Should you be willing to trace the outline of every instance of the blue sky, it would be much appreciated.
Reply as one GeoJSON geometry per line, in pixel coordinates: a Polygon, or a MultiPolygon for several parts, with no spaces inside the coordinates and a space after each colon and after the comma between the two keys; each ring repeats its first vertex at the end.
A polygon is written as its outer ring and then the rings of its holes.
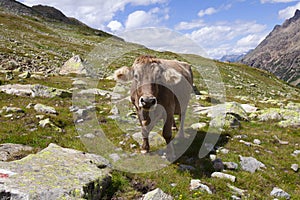
{"type": "MultiPolygon", "coordinates": [[[[201,47],[206,53],[207,57],[218,59],[224,55],[235,54],[240,54],[256,47],[267,35],[273,29],[276,24],[282,24],[285,19],[292,17],[297,9],[300,9],[300,1],[290,0],[86,0],[82,1],[66,0],[21,0],[19,1],[29,6],[40,4],[53,6],[64,12],[67,16],[74,17],[93,27],[121,36],[125,32],[148,27],[165,28],[183,35],[201,47]]],[[[146,42],[149,34],[144,34],[143,38],[146,42]]],[[[143,44],[151,47],[151,42],[143,44]]],[[[178,47],[177,51],[180,52],[183,48],[178,47]]],[[[185,53],[193,53],[186,50],[185,53]]],[[[176,51],[175,48],[170,50],[176,51]]]]}

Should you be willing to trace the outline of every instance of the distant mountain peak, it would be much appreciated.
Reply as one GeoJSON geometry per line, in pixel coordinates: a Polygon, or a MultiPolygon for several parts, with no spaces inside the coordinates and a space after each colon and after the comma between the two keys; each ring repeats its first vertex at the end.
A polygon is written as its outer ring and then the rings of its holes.
{"type": "Polygon", "coordinates": [[[241,62],[254,67],[263,69],[272,73],[283,80],[300,87],[300,10],[296,10],[295,14],[292,18],[288,19],[281,25],[276,25],[273,30],[253,51],[249,53],[243,58],[241,62]]]}

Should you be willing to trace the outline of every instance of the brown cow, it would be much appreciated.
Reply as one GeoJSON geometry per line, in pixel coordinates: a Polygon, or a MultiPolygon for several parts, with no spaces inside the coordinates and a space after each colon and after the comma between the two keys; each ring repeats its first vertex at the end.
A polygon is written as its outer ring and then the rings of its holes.
{"type": "Polygon", "coordinates": [[[136,59],[131,68],[125,66],[115,71],[115,80],[122,82],[126,82],[132,80],[131,91],[131,100],[137,111],[138,116],[142,129],[143,143],[141,152],[144,153],[149,152],[149,143],[148,139],[149,133],[156,124],[158,120],[164,119],[163,136],[168,145],[172,138],[172,128],[176,128],[174,118],[174,114],[178,114],[181,120],[179,134],[182,138],[184,135],[184,123],[185,115],[190,96],[192,90],[193,78],[191,67],[188,63],[172,60],[159,59],[151,56],[141,56],[136,59]]]}

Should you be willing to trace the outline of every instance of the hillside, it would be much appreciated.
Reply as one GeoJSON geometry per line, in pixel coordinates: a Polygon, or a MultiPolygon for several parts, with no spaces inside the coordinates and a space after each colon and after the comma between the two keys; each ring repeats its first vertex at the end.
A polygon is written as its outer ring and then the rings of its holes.
{"type": "Polygon", "coordinates": [[[277,25],[273,30],[254,50],[249,53],[243,58],[241,62],[248,65],[268,71],[274,74],[281,79],[293,85],[300,86],[300,10],[297,10],[292,18],[286,20],[281,26],[277,25]]]}
{"type": "Polygon", "coordinates": [[[284,82],[268,72],[239,63],[224,63],[194,55],[155,51],[136,44],[128,43],[103,31],[90,28],[80,22],[68,23],[68,17],[56,9],[43,6],[30,8],[11,0],[0,0],[0,165],[0,199],[21,198],[28,190],[35,199],[58,195],[63,199],[139,199],[148,192],[158,188],[175,199],[269,199],[280,198],[279,194],[284,194],[292,199],[300,199],[299,167],[300,159],[300,120],[300,90],[284,82]],[[150,143],[152,152],[147,156],[140,153],[140,128],[134,108],[128,100],[126,86],[121,86],[110,78],[114,70],[124,65],[131,66],[137,56],[147,54],[161,58],[182,60],[192,64],[196,88],[189,105],[186,122],[186,140],[173,140],[184,146],[187,150],[172,163],[168,163],[163,149],[165,145],[161,137],[161,125],[155,128],[150,143]],[[79,67],[86,69],[86,74],[73,73],[61,75],[62,69],[79,67]],[[109,177],[104,188],[96,175],[106,172],[109,177]],[[209,154],[202,158],[198,156],[200,147],[208,148],[209,154]],[[9,149],[10,143],[28,145],[19,149],[9,149]],[[102,156],[70,150],[61,149],[55,145],[81,151],[98,154],[102,156]],[[217,178],[218,174],[213,172],[224,172],[229,179],[217,178]],[[205,139],[206,135],[217,139],[216,144],[205,139]],[[42,172],[51,170],[51,175],[43,176],[42,172]],[[54,20],[47,17],[53,15],[60,17],[54,20]],[[19,170],[16,175],[7,171],[19,170]],[[157,169],[149,172],[152,166],[157,169]],[[222,116],[226,117],[223,125],[222,116]],[[280,192],[279,187],[287,193],[280,192]]]}

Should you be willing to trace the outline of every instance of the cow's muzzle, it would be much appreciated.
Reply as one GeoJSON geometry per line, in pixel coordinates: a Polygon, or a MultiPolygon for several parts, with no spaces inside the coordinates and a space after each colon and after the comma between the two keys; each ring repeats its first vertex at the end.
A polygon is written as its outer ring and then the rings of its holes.
{"type": "Polygon", "coordinates": [[[149,110],[153,108],[155,108],[156,104],[157,106],[157,101],[156,97],[150,96],[141,96],[139,100],[139,107],[145,109],[145,110],[149,110]]]}

